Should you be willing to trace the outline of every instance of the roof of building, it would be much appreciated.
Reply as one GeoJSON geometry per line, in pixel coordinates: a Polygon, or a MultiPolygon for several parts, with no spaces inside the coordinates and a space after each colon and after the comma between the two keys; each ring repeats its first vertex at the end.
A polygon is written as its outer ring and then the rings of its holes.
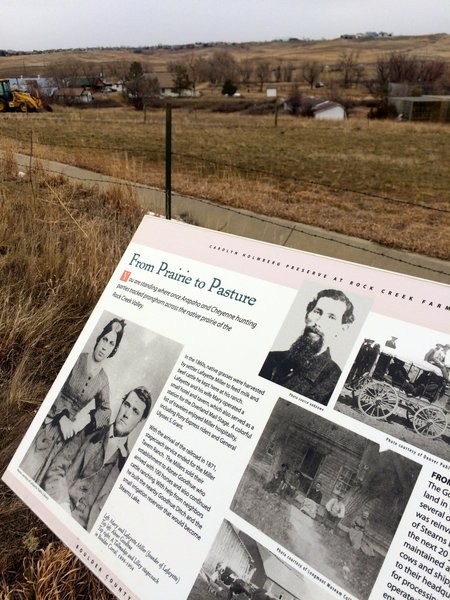
{"type": "Polygon", "coordinates": [[[257,542],[258,549],[262,558],[265,572],[268,578],[277,584],[282,588],[288,592],[295,598],[301,599],[307,591],[308,586],[302,574],[292,568],[289,567],[258,543],[257,542]]]}
{"type": "Polygon", "coordinates": [[[169,72],[151,72],[149,73],[145,73],[143,77],[150,78],[157,78],[159,82],[161,88],[174,88],[173,75],[169,72]]]}
{"type": "Polygon", "coordinates": [[[99,86],[105,85],[101,77],[95,76],[91,77],[85,76],[81,76],[83,77],[78,77],[70,80],[70,82],[74,88],[78,87],[82,87],[99,86]]]}
{"type": "Polygon", "coordinates": [[[90,94],[90,92],[81,87],[74,87],[70,88],[60,88],[55,91],[55,95],[64,96],[80,96],[84,94],[90,94]]]}
{"type": "Polygon", "coordinates": [[[312,107],[313,112],[321,112],[335,108],[339,108],[343,109],[342,105],[336,102],[326,100],[326,101],[321,102],[312,107]]]}
{"type": "Polygon", "coordinates": [[[450,95],[423,95],[421,96],[394,96],[389,99],[394,100],[399,100],[413,102],[450,102],[450,95]]]}

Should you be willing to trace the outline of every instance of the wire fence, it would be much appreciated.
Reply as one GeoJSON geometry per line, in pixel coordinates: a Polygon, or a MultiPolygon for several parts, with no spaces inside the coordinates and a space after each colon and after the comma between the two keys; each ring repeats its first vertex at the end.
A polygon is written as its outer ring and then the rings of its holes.
{"type": "MultiPolygon", "coordinates": [[[[328,189],[328,191],[349,193],[388,202],[422,208],[429,210],[446,213],[450,213],[450,209],[439,208],[416,202],[412,202],[358,190],[328,184],[292,175],[287,175],[250,167],[243,166],[228,162],[214,160],[190,154],[173,153],[175,157],[183,158],[187,158],[217,166],[231,168],[243,172],[249,172],[267,176],[273,178],[287,180],[300,183],[305,183],[311,185],[328,189]]],[[[433,188],[437,191],[442,191],[438,188],[433,188]]]]}
{"type": "MultiPolygon", "coordinates": [[[[374,250],[363,245],[353,244],[337,236],[331,236],[325,232],[322,234],[303,227],[299,224],[288,224],[277,218],[276,226],[286,232],[286,237],[282,245],[288,245],[288,242],[293,233],[300,234],[307,237],[329,243],[332,243],[343,248],[348,248],[364,254],[386,259],[402,265],[415,268],[419,273],[422,270],[431,273],[448,277],[450,276],[450,272],[424,265],[392,254],[381,250],[374,250]]],[[[116,186],[121,186],[135,190],[148,191],[154,192],[155,188],[147,185],[123,180],[107,176],[102,176],[104,178],[88,176],[89,171],[82,170],[79,175],[65,172],[64,176],[71,180],[97,185],[101,185],[110,184],[116,186]]],[[[259,223],[264,226],[273,225],[273,221],[268,217],[245,211],[245,218],[259,223]]],[[[225,213],[242,216],[242,213],[239,209],[228,206],[221,205],[219,209],[225,213]]],[[[187,198],[201,204],[210,205],[212,201],[200,198],[187,198]]],[[[51,174],[60,175],[61,171],[45,166],[45,171],[51,174]]],[[[164,190],[158,190],[161,195],[161,209],[164,201],[164,190]]]]}
{"type": "MultiPolygon", "coordinates": [[[[171,153],[173,163],[178,167],[188,164],[192,164],[203,169],[231,171],[242,176],[257,176],[273,182],[275,186],[284,183],[301,184],[304,190],[306,186],[325,190],[331,194],[347,194],[381,204],[380,210],[387,210],[389,206],[402,206],[410,211],[426,211],[435,216],[450,214],[450,207],[430,205],[421,201],[413,201],[341,185],[332,184],[291,173],[284,173],[279,170],[269,170],[234,161],[224,160],[176,150],[171,153]]],[[[140,157],[161,167],[161,177],[163,173],[166,155],[162,130],[153,142],[153,147],[138,148],[132,142],[132,137],[110,144],[92,143],[91,138],[87,144],[81,141],[76,144],[66,142],[62,140],[55,140],[50,143],[41,141],[33,143],[33,132],[24,128],[16,129],[16,141],[21,143],[24,153],[30,157],[30,161],[37,156],[36,150],[37,146],[51,150],[64,149],[79,153],[105,152],[115,156],[127,158],[140,157]]],[[[330,237],[303,229],[299,223],[294,226],[286,225],[288,237],[295,231],[307,236],[330,241],[330,237]]],[[[136,182],[114,178],[113,183],[117,186],[131,187],[137,190],[155,190],[154,186],[136,182]]],[[[79,177],[65,174],[70,178],[92,184],[103,184],[107,176],[95,176],[90,172],[79,177]]],[[[383,257],[389,257],[397,262],[421,268],[420,265],[403,258],[395,258],[381,251],[365,248],[363,252],[383,257]]],[[[120,119],[107,121],[113,123],[136,125],[142,126],[142,121],[120,119]]],[[[351,248],[362,250],[361,246],[332,238],[334,243],[351,248]]],[[[448,189],[434,187],[429,191],[448,194],[448,189]]],[[[250,217],[266,224],[269,219],[261,215],[250,217]]],[[[229,206],[221,205],[223,211],[238,212],[240,211],[229,206]]],[[[430,268],[429,271],[443,275],[448,275],[446,271],[430,268]]],[[[108,122],[102,119],[98,121],[87,119],[86,126],[92,121],[104,124],[108,122]]],[[[61,172],[47,168],[48,172],[57,174],[61,172]]],[[[204,128],[205,122],[198,125],[204,128]]],[[[196,198],[200,203],[205,200],[196,198]]],[[[66,119],[69,123],[74,119],[66,119]]],[[[87,130],[86,137],[91,134],[87,130]]],[[[262,159],[260,155],[255,159],[262,159]]]]}
{"type": "MultiPolygon", "coordinates": [[[[173,158],[180,163],[187,162],[222,169],[231,170],[239,174],[254,175],[267,178],[275,182],[289,182],[311,186],[322,189],[334,194],[345,194],[394,205],[401,205],[415,209],[423,209],[430,212],[450,214],[450,208],[433,206],[419,201],[413,201],[353,188],[346,186],[341,186],[278,171],[258,168],[236,162],[214,159],[190,153],[175,151],[171,153],[173,158]]],[[[112,153],[118,155],[122,154],[135,157],[148,158],[154,163],[162,163],[165,159],[165,147],[139,149],[131,143],[128,147],[124,146],[89,143],[89,145],[65,143],[57,140],[52,144],[39,141],[39,146],[53,149],[58,148],[80,152],[84,151],[88,152],[97,151],[112,153]]],[[[448,195],[448,189],[434,186],[430,191],[448,195]]],[[[18,138],[26,147],[27,144],[26,133],[22,132],[18,138]]],[[[129,121],[110,121],[126,125],[129,121]]],[[[31,154],[31,148],[28,152],[25,147],[24,153],[31,154]]],[[[300,167],[301,163],[299,161],[296,166],[300,167]]],[[[160,143],[165,143],[161,138],[160,143]]],[[[136,120],[131,123],[137,124],[136,120]]]]}

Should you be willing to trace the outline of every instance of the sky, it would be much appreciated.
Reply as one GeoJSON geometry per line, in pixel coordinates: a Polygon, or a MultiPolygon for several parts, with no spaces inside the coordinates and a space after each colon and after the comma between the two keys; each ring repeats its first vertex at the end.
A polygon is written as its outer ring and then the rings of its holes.
{"type": "Polygon", "coordinates": [[[151,46],[161,44],[177,44],[218,41],[229,42],[264,41],[294,37],[301,39],[334,39],[345,33],[383,31],[399,35],[414,35],[450,32],[450,0],[204,0],[0,0],[0,20],[2,27],[0,38],[0,49],[33,50],[106,46],[151,46]]]}

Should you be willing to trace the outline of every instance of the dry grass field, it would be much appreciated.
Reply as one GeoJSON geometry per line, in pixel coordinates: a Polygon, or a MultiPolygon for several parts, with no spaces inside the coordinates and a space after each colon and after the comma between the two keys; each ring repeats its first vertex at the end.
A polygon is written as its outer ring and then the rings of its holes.
{"type": "MultiPolygon", "coordinates": [[[[241,99],[220,97],[220,88],[200,83],[204,96],[201,100],[184,99],[174,113],[173,136],[173,188],[177,192],[203,197],[222,204],[280,217],[371,240],[389,246],[445,259],[450,258],[450,202],[449,126],[445,125],[368,121],[367,108],[357,107],[345,123],[327,123],[281,115],[275,128],[273,115],[256,115],[264,98],[256,81],[245,90],[241,99]],[[239,112],[230,112],[246,103],[249,109],[239,112]]],[[[52,115],[2,115],[0,121],[0,151],[3,144],[13,142],[17,150],[51,158],[107,174],[118,175],[143,184],[164,187],[164,113],[162,109],[148,111],[144,122],[144,115],[127,106],[121,108],[80,110],[57,107],[52,115]]],[[[126,73],[132,61],[140,61],[145,71],[165,71],[170,61],[199,57],[208,58],[219,49],[226,49],[236,60],[269,61],[271,65],[292,63],[297,66],[310,59],[330,66],[330,73],[343,52],[353,52],[365,66],[367,77],[379,57],[399,52],[425,59],[450,61],[450,34],[371,39],[299,40],[214,45],[192,48],[144,48],[137,53],[130,49],[107,49],[73,50],[0,57],[0,76],[47,74],[57,65],[82,64],[89,72],[126,73]]],[[[349,99],[367,97],[367,89],[360,86],[340,92],[349,99]]],[[[288,95],[291,84],[282,84],[278,93],[288,95]]],[[[313,91],[316,96],[327,97],[327,87],[313,91]]],[[[310,93],[304,81],[302,91],[310,93]]]]}
{"type": "MultiPolygon", "coordinates": [[[[2,275],[0,294],[0,403],[2,410],[0,464],[1,473],[5,468],[100,294],[143,214],[130,193],[122,188],[105,194],[96,193],[70,184],[62,178],[47,176],[36,164],[31,183],[27,179],[17,180],[17,166],[10,151],[0,158],[0,268],[2,275]]],[[[4,485],[0,482],[0,600],[45,600],[87,598],[102,600],[110,598],[103,588],[45,527],[4,485]]]]}
{"type": "MultiPolygon", "coordinates": [[[[245,208],[261,214],[276,216],[371,240],[386,245],[444,259],[450,258],[450,166],[449,162],[450,126],[443,124],[376,121],[355,117],[339,123],[280,115],[277,128],[272,115],[224,114],[189,107],[189,100],[185,108],[173,110],[173,189],[178,192],[208,199],[229,206],[245,208]]],[[[164,187],[165,165],[165,115],[162,109],[147,111],[145,123],[143,113],[128,107],[113,109],[60,109],[51,114],[6,114],[0,120],[0,144],[13,143],[16,150],[88,168],[98,172],[126,178],[144,184],[164,187]]]]}

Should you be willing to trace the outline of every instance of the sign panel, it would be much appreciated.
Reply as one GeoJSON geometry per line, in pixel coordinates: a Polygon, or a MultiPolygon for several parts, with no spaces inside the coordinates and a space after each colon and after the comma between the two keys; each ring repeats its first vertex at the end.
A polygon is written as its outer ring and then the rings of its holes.
{"type": "Polygon", "coordinates": [[[288,598],[303,600],[429,598],[445,597],[449,582],[450,480],[449,387],[450,311],[448,286],[182,224],[145,217],[4,475],[4,480],[118,598],[179,600],[215,597],[288,598]]]}

